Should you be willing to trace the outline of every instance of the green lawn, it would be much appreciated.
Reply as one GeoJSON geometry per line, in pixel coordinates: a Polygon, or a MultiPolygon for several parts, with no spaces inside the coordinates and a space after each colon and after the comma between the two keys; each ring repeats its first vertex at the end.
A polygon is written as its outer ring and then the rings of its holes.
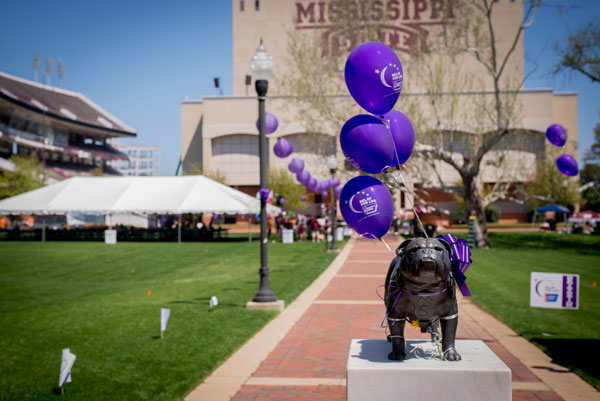
{"type": "Polygon", "coordinates": [[[551,233],[489,233],[493,248],[488,250],[473,249],[473,263],[467,272],[467,282],[473,294],[473,300],[514,329],[518,333],[539,346],[558,363],[569,368],[600,389],[600,369],[597,361],[600,351],[600,236],[566,235],[551,233]],[[580,310],[562,310],[529,307],[530,275],[531,271],[544,272],[580,274],[580,310]],[[599,286],[593,287],[595,281],[599,286]]]}
{"type": "MultiPolygon", "coordinates": [[[[259,280],[259,242],[230,241],[209,243],[120,243],[115,245],[87,242],[38,243],[26,242],[0,242],[0,346],[3,356],[0,366],[0,400],[31,400],[54,399],[53,388],[57,386],[62,348],[69,348],[77,357],[72,373],[72,383],[65,385],[64,400],[180,400],[232,353],[275,316],[276,312],[245,310],[244,305],[257,292],[259,280]],[[160,340],[160,307],[171,308],[171,314],[164,340],[160,340]],[[220,305],[209,311],[209,298],[215,294],[220,305]]],[[[269,266],[271,270],[271,286],[276,295],[288,304],[328,266],[336,254],[326,253],[322,244],[308,242],[289,244],[269,243],[269,266]]]]}

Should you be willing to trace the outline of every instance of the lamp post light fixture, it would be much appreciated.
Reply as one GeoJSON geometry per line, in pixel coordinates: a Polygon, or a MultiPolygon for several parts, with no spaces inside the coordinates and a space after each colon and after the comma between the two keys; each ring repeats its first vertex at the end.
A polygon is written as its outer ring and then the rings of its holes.
{"type": "MultiPolygon", "coordinates": [[[[331,217],[331,221],[332,237],[331,246],[329,250],[331,252],[336,252],[339,250],[336,246],[336,231],[337,227],[336,206],[336,200],[335,191],[333,185],[330,187],[331,193],[330,197],[331,205],[330,209],[331,217]]],[[[334,154],[328,157],[327,163],[333,180],[337,169],[337,160],[334,154]]]]}
{"type": "MultiPolygon", "coordinates": [[[[260,43],[250,61],[250,68],[251,74],[255,82],[255,87],[258,97],[259,129],[259,149],[260,171],[260,189],[267,189],[267,146],[265,122],[265,100],[268,87],[268,79],[272,76],[273,62],[271,57],[267,52],[261,38],[260,43]]],[[[277,299],[270,287],[269,280],[269,270],[267,260],[267,246],[268,242],[267,233],[267,228],[266,197],[261,195],[260,200],[261,207],[260,210],[260,228],[261,266],[259,270],[260,276],[260,286],[252,301],[257,303],[276,302],[277,299]]]]}

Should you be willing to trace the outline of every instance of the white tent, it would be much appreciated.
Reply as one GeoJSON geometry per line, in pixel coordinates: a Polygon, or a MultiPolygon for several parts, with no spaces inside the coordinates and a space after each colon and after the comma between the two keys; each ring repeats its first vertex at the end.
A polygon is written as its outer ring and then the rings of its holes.
{"type": "MultiPolygon", "coordinates": [[[[0,214],[63,214],[74,211],[102,214],[117,213],[174,214],[193,213],[242,214],[255,214],[260,212],[260,201],[256,198],[202,176],[154,177],[145,177],[75,177],[0,201],[0,214]]],[[[271,214],[280,213],[281,209],[269,204],[266,211],[271,214]]]]}

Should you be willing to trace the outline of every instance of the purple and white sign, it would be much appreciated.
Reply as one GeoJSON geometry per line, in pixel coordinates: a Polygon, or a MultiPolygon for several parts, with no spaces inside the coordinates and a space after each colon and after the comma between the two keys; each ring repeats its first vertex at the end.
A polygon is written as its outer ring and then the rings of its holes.
{"type": "Polygon", "coordinates": [[[575,310],[579,308],[579,275],[575,274],[568,274],[546,273],[532,272],[530,284],[530,306],[535,307],[565,309],[573,309],[575,310]]]}

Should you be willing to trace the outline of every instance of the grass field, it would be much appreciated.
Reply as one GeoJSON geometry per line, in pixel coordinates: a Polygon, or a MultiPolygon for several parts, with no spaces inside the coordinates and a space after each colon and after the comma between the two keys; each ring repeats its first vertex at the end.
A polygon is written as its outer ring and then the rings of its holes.
{"type": "MultiPolygon", "coordinates": [[[[23,242],[0,242],[0,348],[4,354],[0,366],[0,399],[5,400],[180,400],[277,313],[245,310],[244,305],[257,292],[259,280],[259,242],[231,241],[210,243],[121,243],[114,245],[86,242],[27,243],[23,242]],[[72,383],[65,385],[65,395],[52,395],[57,384],[62,348],[69,348],[78,357],[72,370],[72,383]],[[171,308],[171,314],[164,340],[160,339],[160,307],[171,308]],[[218,296],[219,306],[209,311],[209,297],[218,296]]],[[[335,254],[326,253],[322,244],[305,242],[291,244],[269,244],[269,265],[271,272],[271,286],[276,295],[288,304],[329,265],[335,254]]]]}
{"type": "Polygon", "coordinates": [[[467,272],[467,282],[473,294],[473,300],[511,327],[517,332],[543,349],[558,363],[569,368],[600,389],[600,369],[597,361],[600,353],[600,236],[566,235],[551,233],[489,233],[493,248],[489,250],[473,250],[473,264],[467,272]],[[534,308],[529,307],[530,275],[532,271],[543,272],[580,274],[580,310],[565,310],[534,308]]]}

